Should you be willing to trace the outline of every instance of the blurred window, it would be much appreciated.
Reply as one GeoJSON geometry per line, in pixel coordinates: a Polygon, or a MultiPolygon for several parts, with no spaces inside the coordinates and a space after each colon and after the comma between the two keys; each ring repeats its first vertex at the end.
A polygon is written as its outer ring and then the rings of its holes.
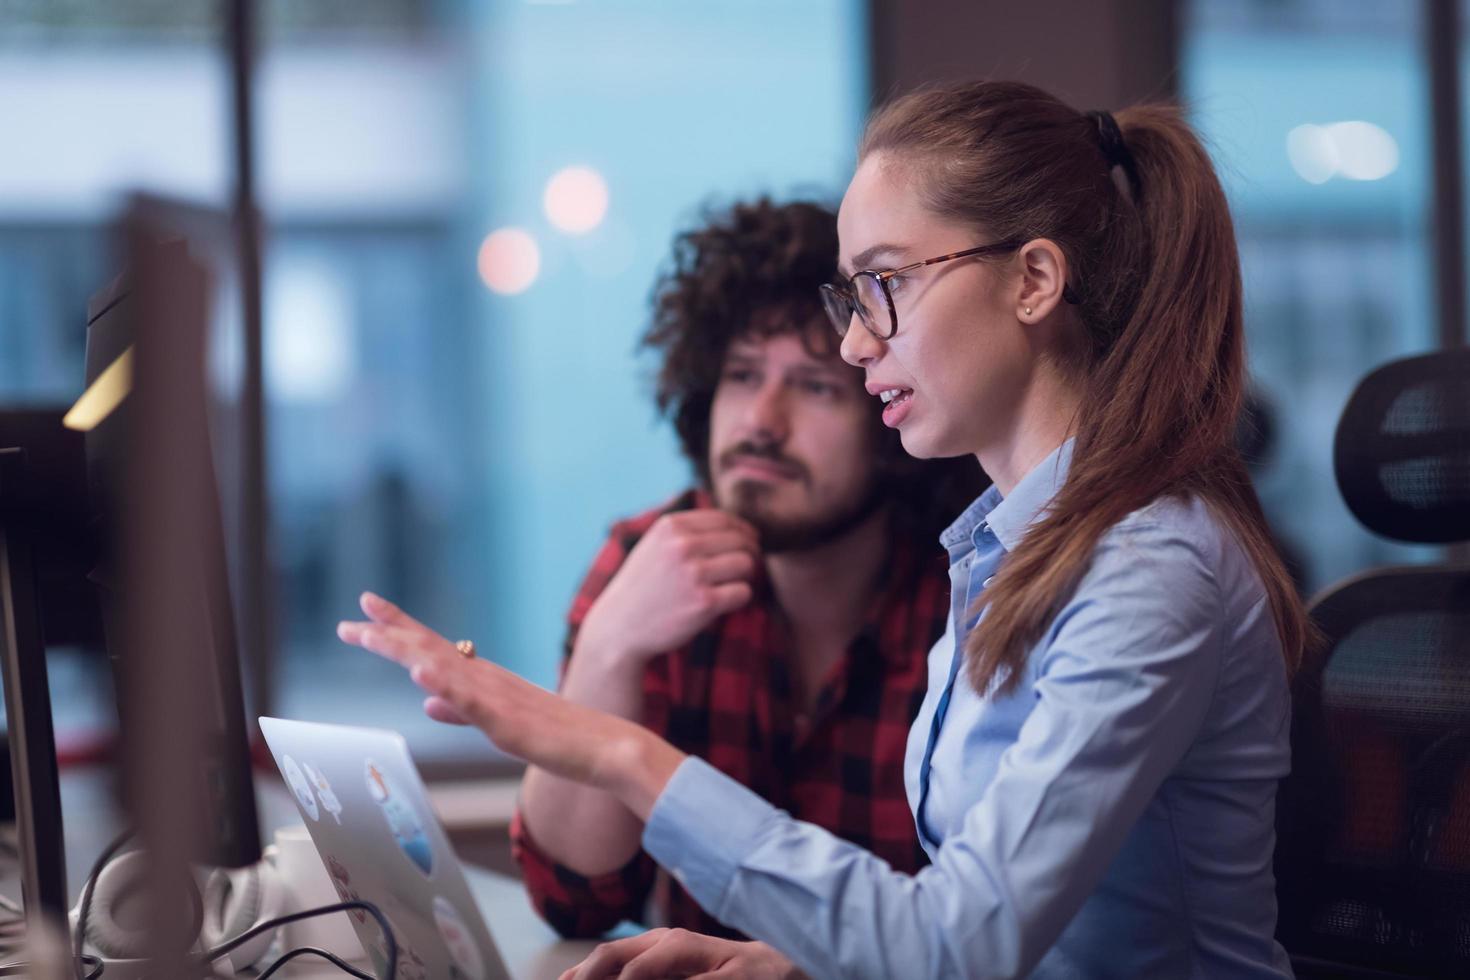
{"type": "MultiPolygon", "coordinates": [[[[270,496],[278,648],[272,709],[287,716],[400,727],[421,756],[482,752],[482,737],[429,723],[401,669],[338,644],[333,629],[366,587],[388,595],[451,637],[474,637],[482,652],[549,686],[556,680],[567,604],[611,521],[671,496],[691,479],[668,427],[654,417],[649,363],[635,348],[647,321],[649,292],[677,231],[700,219],[702,209],[760,193],[837,201],[849,175],[868,92],[866,4],[853,0],[708,0],[694,5],[663,0],[275,0],[263,4],[255,96],[259,198],[267,218],[264,300],[270,496]]],[[[228,73],[220,42],[223,0],[116,5],[105,0],[17,0],[0,8],[0,128],[8,157],[0,173],[0,401],[67,401],[80,392],[86,299],[116,272],[103,234],[123,192],[139,187],[224,207],[232,181],[228,73]]],[[[57,703],[84,727],[105,714],[83,658],[57,665],[57,703]]],[[[239,366],[238,317],[227,316],[211,366],[220,398],[232,398],[239,366]]]]}
{"type": "Polygon", "coordinates": [[[1331,464],[1336,424],[1353,388],[1366,373],[1388,361],[1434,348],[1437,342],[1431,260],[1432,166],[1421,4],[1387,4],[1363,0],[1192,0],[1184,5],[1182,93],[1194,122],[1208,141],[1232,204],[1243,264],[1250,367],[1265,420],[1256,483],[1287,556],[1295,558],[1309,594],[1371,564],[1435,559],[1438,549],[1396,545],[1363,530],[1341,501],[1331,464]]]}

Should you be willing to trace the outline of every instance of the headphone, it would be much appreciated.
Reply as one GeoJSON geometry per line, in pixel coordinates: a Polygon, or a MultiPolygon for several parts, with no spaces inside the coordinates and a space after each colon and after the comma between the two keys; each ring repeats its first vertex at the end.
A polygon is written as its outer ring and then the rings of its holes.
{"type": "MultiPolygon", "coordinates": [[[[259,864],[237,869],[213,869],[206,880],[203,898],[203,920],[200,936],[202,949],[208,950],[241,935],[258,924],[277,917],[285,911],[287,892],[283,879],[275,863],[276,852],[271,847],[259,864]]],[[[269,950],[277,934],[277,929],[269,929],[233,950],[223,958],[233,972],[239,972],[259,961],[269,950]]]]}
{"type": "MultiPolygon", "coordinates": [[[[178,919],[180,946],[194,945],[203,952],[246,932],[256,924],[281,915],[287,891],[274,862],[274,849],[269,849],[259,864],[237,869],[212,869],[204,878],[202,896],[197,883],[191,876],[178,919]]],[[[84,939],[104,958],[108,974],[130,975],[128,961],[141,961],[149,944],[144,925],[148,863],[145,853],[135,850],[120,855],[102,868],[93,886],[84,939]]],[[[234,973],[259,961],[271,947],[276,930],[267,930],[221,958],[234,973]]],[[[70,912],[73,929],[80,917],[80,904],[70,912]]]]}

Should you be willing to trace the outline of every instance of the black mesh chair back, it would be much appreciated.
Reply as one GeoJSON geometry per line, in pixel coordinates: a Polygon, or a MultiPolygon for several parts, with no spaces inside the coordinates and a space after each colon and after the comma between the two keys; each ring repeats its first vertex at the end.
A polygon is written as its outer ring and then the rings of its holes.
{"type": "Polygon", "coordinates": [[[1294,955],[1391,970],[1406,976],[1470,976],[1470,571],[1399,569],[1370,574],[1337,587],[1314,607],[1314,617],[1331,640],[1330,656],[1299,676],[1293,723],[1293,773],[1280,789],[1277,862],[1280,940],[1294,955]]]}
{"type": "MultiPolygon", "coordinates": [[[[1312,613],[1327,642],[1297,676],[1292,733],[1293,769],[1278,798],[1278,935],[1303,977],[1399,976],[1470,977],[1470,567],[1444,565],[1381,569],[1356,576],[1332,588],[1314,603],[1312,613]]],[[[1371,529],[1403,540],[1449,543],[1470,538],[1470,351],[1457,350],[1396,362],[1365,378],[1344,413],[1336,439],[1338,481],[1352,511],[1371,529]]]]}
{"type": "Polygon", "coordinates": [[[1392,362],[1367,376],[1351,396],[1337,430],[1333,452],[1336,477],[1347,505],[1361,523],[1377,533],[1406,542],[1437,543],[1470,540],[1470,348],[1461,348],[1392,362]]]}

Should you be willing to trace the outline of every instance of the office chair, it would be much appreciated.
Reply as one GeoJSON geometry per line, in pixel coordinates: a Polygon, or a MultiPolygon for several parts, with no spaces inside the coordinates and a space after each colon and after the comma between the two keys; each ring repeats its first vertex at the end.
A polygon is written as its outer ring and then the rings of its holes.
{"type": "MultiPolygon", "coordinates": [[[[1470,976],[1470,561],[1437,565],[1385,568],[1362,573],[1334,586],[1312,603],[1312,615],[1327,640],[1305,663],[1294,688],[1293,769],[1278,797],[1278,936],[1302,978],[1470,976]]],[[[1338,484],[1351,511],[1370,530],[1401,541],[1448,544],[1470,541],[1470,347],[1392,362],[1365,377],[1349,400],[1335,436],[1334,461],[1338,484]]]]}

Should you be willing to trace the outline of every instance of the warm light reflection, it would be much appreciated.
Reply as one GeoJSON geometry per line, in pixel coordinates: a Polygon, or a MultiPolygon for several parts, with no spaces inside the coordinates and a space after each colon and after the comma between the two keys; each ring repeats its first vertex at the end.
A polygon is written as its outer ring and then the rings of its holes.
{"type": "Polygon", "coordinates": [[[111,414],[130,392],[132,384],[132,373],[133,349],[131,345],[93,381],[63,418],[63,425],[68,429],[85,432],[93,429],[111,414]]]}
{"type": "Polygon", "coordinates": [[[478,269],[481,279],[490,290],[503,295],[515,295],[531,287],[539,274],[540,260],[539,249],[534,238],[524,230],[512,227],[497,230],[488,235],[480,247],[478,258],[478,269]]]}
{"type": "Polygon", "coordinates": [[[583,234],[597,227],[603,220],[608,210],[609,194],[606,182],[597,170],[584,166],[569,166],[557,172],[549,181],[544,192],[543,203],[546,215],[554,227],[570,234],[583,234]]]}

